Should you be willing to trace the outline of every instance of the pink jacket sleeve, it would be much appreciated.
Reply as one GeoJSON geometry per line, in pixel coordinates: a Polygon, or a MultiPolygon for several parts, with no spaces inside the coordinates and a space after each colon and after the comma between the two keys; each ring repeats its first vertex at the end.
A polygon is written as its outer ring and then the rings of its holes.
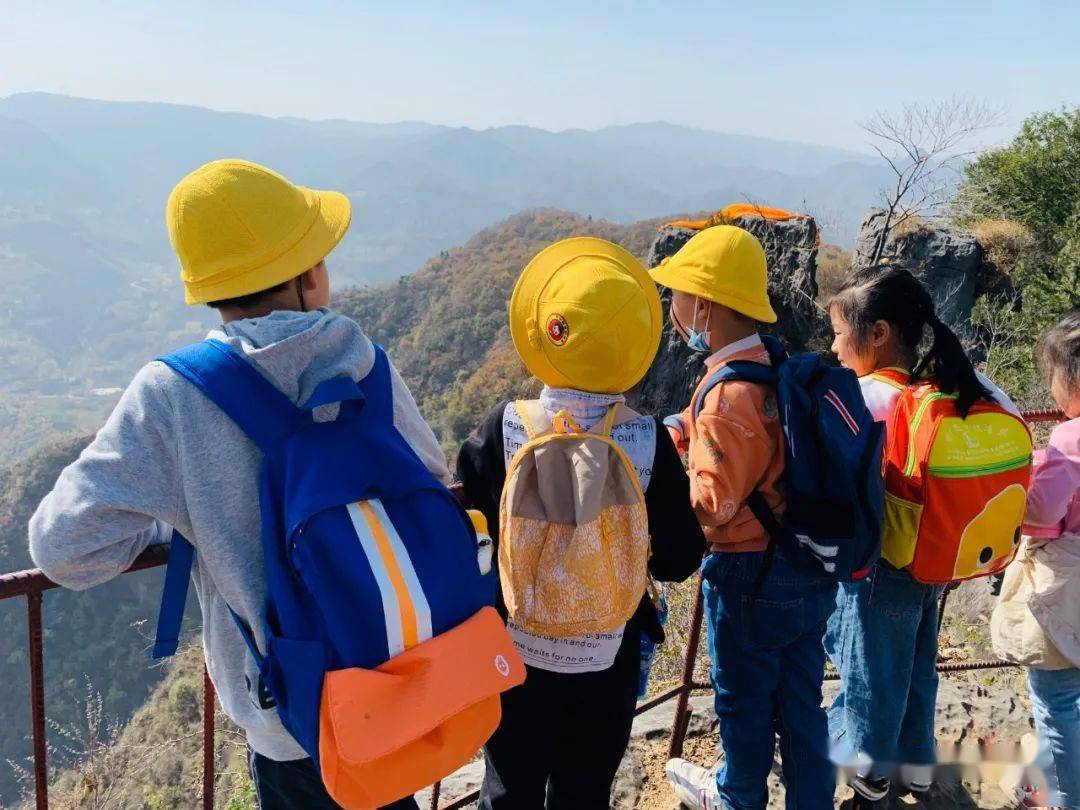
{"type": "Polygon", "coordinates": [[[1080,485],[1080,427],[1079,420],[1073,420],[1055,428],[1045,449],[1036,453],[1032,482],[1028,495],[1023,532],[1033,537],[1054,538],[1061,536],[1065,518],[1071,502],[1080,485]]]}

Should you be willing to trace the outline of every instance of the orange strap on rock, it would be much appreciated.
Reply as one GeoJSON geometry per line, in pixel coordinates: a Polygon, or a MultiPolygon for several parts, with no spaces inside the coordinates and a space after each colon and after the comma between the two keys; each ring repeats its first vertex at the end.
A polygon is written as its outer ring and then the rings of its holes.
{"type": "MultiPolygon", "coordinates": [[[[757,216],[772,221],[784,221],[793,219],[810,218],[809,215],[792,212],[782,209],[749,203],[734,203],[723,208],[704,220],[678,220],[665,223],[660,226],[659,231],[671,227],[679,227],[699,231],[720,224],[730,224],[743,216],[757,216]]],[[[816,246],[820,246],[820,234],[816,234],[816,246]]]]}

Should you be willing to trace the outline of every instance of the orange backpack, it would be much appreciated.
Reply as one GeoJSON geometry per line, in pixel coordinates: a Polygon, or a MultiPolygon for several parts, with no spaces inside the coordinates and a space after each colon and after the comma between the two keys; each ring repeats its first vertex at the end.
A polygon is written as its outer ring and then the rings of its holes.
{"type": "MultiPolygon", "coordinates": [[[[963,419],[956,410],[956,395],[942,392],[932,384],[922,383],[904,387],[888,425],[885,465],[886,496],[882,543],[882,556],[896,567],[908,570],[919,582],[939,584],[994,574],[1009,565],[1018,545],[1031,473],[1032,439],[1025,421],[994,401],[978,400],[963,419]]],[[[879,376],[896,384],[887,374],[879,376]]]]}

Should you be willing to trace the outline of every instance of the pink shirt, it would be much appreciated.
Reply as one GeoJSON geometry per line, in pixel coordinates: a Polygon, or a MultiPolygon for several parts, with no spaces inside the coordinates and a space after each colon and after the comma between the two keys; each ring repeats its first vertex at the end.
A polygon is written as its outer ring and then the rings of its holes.
{"type": "Polygon", "coordinates": [[[1023,532],[1033,537],[1056,538],[1065,534],[1080,535],[1080,417],[1063,423],[1053,430],[1047,447],[1035,452],[1032,486],[1029,490],[1023,532]]]}

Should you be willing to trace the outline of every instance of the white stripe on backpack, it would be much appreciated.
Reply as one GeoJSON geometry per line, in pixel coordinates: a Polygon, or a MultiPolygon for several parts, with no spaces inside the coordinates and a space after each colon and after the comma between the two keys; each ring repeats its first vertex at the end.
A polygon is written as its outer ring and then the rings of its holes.
{"type": "Polygon", "coordinates": [[[379,590],[383,609],[389,658],[433,637],[430,606],[407,550],[381,502],[377,499],[348,505],[348,511],[355,531],[363,549],[379,590]]]}
{"type": "Polygon", "coordinates": [[[412,600],[416,618],[416,629],[419,643],[429,640],[433,637],[431,609],[409,554],[380,500],[373,500],[369,503],[378,516],[386,532],[412,600]]]}

